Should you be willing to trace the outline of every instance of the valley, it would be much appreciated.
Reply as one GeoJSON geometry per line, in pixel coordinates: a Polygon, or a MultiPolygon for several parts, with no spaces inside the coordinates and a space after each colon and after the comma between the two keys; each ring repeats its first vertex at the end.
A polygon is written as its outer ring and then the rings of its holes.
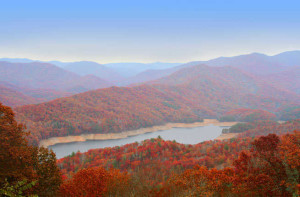
{"type": "Polygon", "coordinates": [[[81,142],[91,140],[105,140],[120,139],[127,138],[133,136],[160,131],[169,130],[173,128],[187,128],[202,127],[211,125],[221,127],[229,127],[234,125],[238,122],[219,122],[218,120],[214,119],[204,119],[203,122],[185,123],[168,123],[164,125],[160,126],[156,126],[138,129],[136,130],[128,131],[119,133],[101,134],[84,134],[77,136],[55,137],[40,141],[39,146],[47,147],[52,146],[58,144],[64,143],[81,142]]]}
{"type": "MultiPolygon", "coordinates": [[[[39,152],[42,160],[51,155],[52,159],[47,160],[56,171],[47,175],[48,177],[55,176],[55,180],[65,179],[59,189],[60,194],[70,195],[71,190],[66,189],[76,183],[77,174],[97,170],[121,184],[113,190],[106,189],[110,192],[125,192],[138,191],[137,197],[143,194],[164,193],[164,188],[177,193],[170,181],[178,181],[174,176],[190,177],[188,173],[204,173],[203,177],[208,177],[208,184],[213,184],[211,176],[221,173],[226,180],[218,180],[223,182],[229,179],[239,179],[240,174],[234,174],[231,170],[238,167],[245,152],[250,155],[254,150],[250,147],[257,146],[258,140],[268,145],[262,147],[272,147],[276,141],[278,148],[271,151],[279,151],[275,159],[283,161],[283,150],[292,151],[292,146],[296,153],[288,153],[296,156],[299,148],[295,141],[299,136],[300,101],[299,96],[298,69],[294,61],[289,62],[289,66],[283,66],[284,58],[276,63],[277,56],[272,57],[254,54],[218,59],[204,62],[192,62],[184,64],[152,64],[162,66],[161,69],[145,70],[141,69],[134,74],[126,73],[124,77],[116,64],[112,71],[104,65],[86,61],[65,64],[54,62],[56,64],[30,61],[26,63],[14,62],[0,62],[0,111],[4,115],[0,115],[0,125],[6,130],[8,121],[12,128],[1,138],[3,145],[7,145],[6,140],[11,138],[10,131],[24,135],[21,139],[27,152],[25,159],[39,152]],[[248,68],[258,61],[264,64],[263,74],[248,68]],[[270,66],[279,66],[272,72],[267,72],[270,66]],[[230,133],[222,133],[222,128],[227,128],[230,133]],[[142,188],[137,188],[135,182],[141,183],[142,188]],[[13,107],[11,113],[6,105],[13,107]],[[233,66],[222,66],[230,62],[233,66]],[[118,190],[124,186],[124,191],[118,190]],[[61,178],[57,173],[62,173],[61,178]]],[[[297,163],[297,156],[289,158],[291,170],[297,163]]],[[[34,162],[28,161],[29,165],[36,166],[34,162]]],[[[128,64],[119,64],[134,69],[128,64]]],[[[247,187],[236,184],[232,187],[247,187]]],[[[14,147],[14,141],[8,147],[14,147]]],[[[261,153],[255,153],[254,158],[261,153]]],[[[77,191],[78,186],[71,191],[77,191]]],[[[178,187],[184,192],[184,187],[178,187]]],[[[55,186],[59,182],[50,184],[55,186]]],[[[231,188],[231,193],[236,191],[231,188]]]]}
{"type": "MultiPolygon", "coordinates": [[[[100,136],[96,134],[85,135],[78,137],[85,140],[78,142],[76,137],[71,137],[71,141],[73,138],[76,142],[70,143],[69,138],[70,137],[66,137],[68,143],[62,143],[51,146],[48,147],[55,152],[58,159],[65,157],[73,153],[82,152],[86,152],[91,149],[108,148],[112,148],[118,146],[122,146],[136,142],[140,143],[143,141],[156,138],[161,138],[165,140],[175,141],[179,143],[186,144],[197,144],[205,141],[217,139],[221,135],[222,127],[210,125],[211,126],[206,126],[187,128],[178,127],[174,128],[142,133],[135,133],[129,132],[118,134],[109,134],[100,136]]],[[[65,141],[59,141],[60,143],[65,141]]]]}
{"type": "Polygon", "coordinates": [[[184,68],[166,77],[145,84],[129,87],[113,87],[89,91],[66,98],[62,98],[36,105],[29,105],[15,108],[18,121],[25,123],[33,134],[30,139],[32,143],[38,144],[40,140],[46,139],[52,137],[72,136],[80,134],[99,134],[118,133],[126,131],[165,124],[169,122],[186,123],[198,122],[204,119],[213,118],[217,118],[234,109],[245,108],[266,110],[272,112],[277,112],[289,106],[297,106],[299,103],[299,96],[295,93],[279,89],[257,78],[231,67],[226,67],[216,68],[203,65],[197,65],[188,68],[184,68]]]}
{"type": "Polygon", "coordinates": [[[0,197],[293,197],[300,196],[300,1],[217,0],[211,1],[158,0],[146,1],[134,0],[92,1],[31,1],[13,0],[0,3],[0,197]]]}

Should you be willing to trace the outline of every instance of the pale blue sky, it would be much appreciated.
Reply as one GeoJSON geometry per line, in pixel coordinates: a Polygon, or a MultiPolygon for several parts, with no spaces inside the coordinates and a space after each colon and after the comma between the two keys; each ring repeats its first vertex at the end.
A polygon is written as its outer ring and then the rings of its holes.
{"type": "Polygon", "coordinates": [[[158,1],[150,0],[128,1],[122,0],[91,1],[87,0],[74,1],[51,0],[27,1],[2,0],[0,4],[0,57],[25,58],[44,60],[79,61],[84,59],[101,63],[120,62],[185,62],[197,60],[204,60],[221,56],[231,56],[248,53],[259,52],[271,55],[285,51],[300,49],[300,1],[268,1],[256,0],[246,1],[236,0],[220,1],[212,0],[158,1]]]}

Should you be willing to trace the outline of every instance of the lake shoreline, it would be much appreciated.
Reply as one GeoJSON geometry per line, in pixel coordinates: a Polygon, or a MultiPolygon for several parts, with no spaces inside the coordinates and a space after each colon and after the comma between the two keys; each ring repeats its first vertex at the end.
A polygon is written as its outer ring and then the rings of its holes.
{"type": "Polygon", "coordinates": [[[214,140],[222,140],[220,141],[225,140],[231,139],[237,137],[237,135],[240,133],[223,133],[214,140]]]}
{"type": "MultiPolygon", "coordinates": [[[[168,123],[164,125],[142,128],[134,130],[117,133],[99,134],[83,134],[76,136],[54,137],[43,140],[40,141],[39,146],[48,148],[46,147],[52,146],[58,144],[70,143],[75,142],[81,142],[91,140],[101,140],[120,139],[147,133],[159,131],[164,130],[168,130],[174,128],[191,128],[211,125],[218,126],[224,126],[228,127],[232,126],[238,122],[219,122],[218,120],[214,119],[204,119],[204,121],[202,122],[188,123],[168,123]]],[[[222,135],[215,139],[218,140],[228,139],[229,136],[225,137],[222,135]]]]}

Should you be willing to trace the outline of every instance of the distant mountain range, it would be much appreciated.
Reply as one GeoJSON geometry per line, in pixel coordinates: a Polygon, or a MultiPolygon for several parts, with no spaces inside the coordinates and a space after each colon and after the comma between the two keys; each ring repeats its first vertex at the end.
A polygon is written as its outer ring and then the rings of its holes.
{"type": "MultiPolygon", "coordinates": [[[[289,91],[298,94],[300,93],[300,51],[291,51],[272,56],[256,53],[232,57],[222,57],[206,61],[197,61],[184,64],[174,63],[152,63],[148,64],[138,63],[115,63],[103,65],[95,62],[86,61],[76,62],[68,62],[52,61],[49,63],[27,59],[9,58],[4,58],[0,59],[0,80],[6,84],[2,83],[2,88],[6,88],[7,95],[10,88],[10,93],[16,91],[29,97],[26,102],[20,102],[12,103],[13,99],[9,103],[10,106],[43,102],[52,99],[96,89],[114,86],[134,86],[163,78],[168,76],[182,69],[202,64],[208,65],[211,67],[216,67],[231,66],[249,74],[258,77],[263,81],[282,90],[289,91]],[[11,88],[10,84],[18,88],[11,88]]],[[[210,68],[203,68],[203,72],[210,68]]],[[[5,101],[4,104],[9,104],[5,101]]]]}
{"type": "Polygon", "coordinates": [[[117,72],[112,69],[111,69],[106,66],[96,63],[97,62],[81,61],[83,62],[78,62],[70,63],[64,66],[63,68],[68,71],[70,71],[77,74],[81,76],[88,75],[94,75],[102,79],[112,82],[116,81],[123,80],[124,77],[117,72]]]}
{"type": "Polygon", "coordinates": [[[263,54],[255,53],[250,54],[231,57],[222,57],[214,59],[207,61],[197,61],[191,62],[170,68],[161,70],[150,70],[142,72],[133,77],[124,80],[121,84],[126,85],[134,83],[141,83],[147,79],[147,81],[159,79],[160,78],[171,74],[182,68],[202,64],[217,67],[227,66],[231,66],[247,72],[251,73],[255,75],[270,75],[278,73],[278,75],[282,75],[279,73],[300,67],[300,51],[289,51],[291,52],[286,52],[273,56],[268,56],[263,54]]]}
{"type": "Polygon", "coordinates": [[[279,88],[289,90],[298,94],[299,96],[300,92],[300,66],[297,66],[285,71],[264,76],[265,81],[279,88]]]}
{"type": "Polygon", "coordinates": [[[73,95],[73,94],[69,92],[57,91],[50,89],[33,89],[21,87],[2,81],[0,81],[0,102],[1,102],[6,105],[13,107],[23,105],[38,103],[44,102],[58,98],[65,97],[73,95]]]}
{"type": "MultiPolygon", "coordinates": [[[[249,72],[256,74],[270,74],[280,72],[294,66],[300,66],[300,51],[288,51],[273,56],[269,56],[264,54],[258,53],[254,53],[250,54],[231,57],[221,57],[206,61],[198,61],[187,63],[186,65],[193,64],[191,65],[204,64],[211,66],[231,66],[236,67],[249,72]]],[[[151,70],[159,70],[168,69],[183,65],[183,63],[166,63],[162,62],[148,63],[138,63],[134,62],[128,63],[116,63],[100,64],[92,61],[70,62],[52,61],[44,62],[53,64],[57,66],[81,75],[92,74],[104,79],[106,76],[100,72],[110,73],[117,78],[116,72],[120,76],[127,78],[132,77],[146,71],[151,70]]],[[[25,63],[36,62],[39,60],[34,60],[23,58],[0,58],[0,61],[5,61],[15,63],[25,63]]],[[[113,80],[105,79],[111,81],[115,81],[113,80]]]]}
{"type": "Polygon", "coordinates": [[[116,63],[100,64],[96,62],[90,61],[71,62],[51,61],[45,61],[33,60],[25,58],[0,58],[0,61],[4,61],[14,63],[29,63],[36,62],[49,63],[65,69],[66,70],[71,71],[79,75],[87,75],[92,74],[99,77],[109,81],[115,81],[115,80],[119,81],[125,78],[134,76],[139,73],[146,71],[150,69],[153,70],[153,69],[158,70],[171,68],[182,64],[180,63],[166,63],[162,62],[148,63],[134,63],[136,62],[128,63],[116,63]]]}
{"type": "Polygon", "coordinates": [[[165,69],[172,68],[176,66],[183,64],[181,63],[166,63],[162,62],[148,63],[137,63],[133,62],[131,63],[114,63],[106,64],[104,65],[110,68],[111,68],[122,75],[123,76],[127,78],[129,78],[133,77],[138,74],[150,70],[160,70],[165,69]]]}
{"type": "Polygon", "coordinates": [[[297,66],[300,66],[300,51],[289,51],[291,52],[286,52],[278,54],[279,55],[269,56],[258,53],[253,53],[251,54],[232,57],[221,57],[216,59],[208,60],[210,61],[198,62],[199,63],[203,63],[210,66],[232,66],[251,73],[256,74],[263,75],[276,73],[287,70],[290,68],[297,66]]]}
{"type": "MultiPolygon", "coordinates": [[[[52,99],[70,95],[95,89],[107,87],[112,86],[109,82],[92,75],[80,76],[74,73],[67,71],[52,64],[46,63],[37,62],[25,63],[20,63],[0,62],[0,74],[1,84],[4,89],[5,86],[6,91],[10,90],[10,93],[14,92],[18,92],[25,95],[34,98],[30,99],[24,99],[24,104],[19,102],[12,104],[10,100],[10,106],[15,106],[15,105],[36,103],[52,99]],[[27,100],[29,101],[25,102],[27,100]]],[[[7,101],[2,103],[7,104],[7,101]]]]}

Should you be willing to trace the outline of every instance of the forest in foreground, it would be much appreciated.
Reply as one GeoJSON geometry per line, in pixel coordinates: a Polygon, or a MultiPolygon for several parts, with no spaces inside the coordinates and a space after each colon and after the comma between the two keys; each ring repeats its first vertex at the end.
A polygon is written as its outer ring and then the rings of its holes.
{"type": "Polygon", "coordinates": [[[300,0],[273,1],[201,0],[150,0],[110,0],[63,0],[40,1],[34,0],[2,0],[0,7],[0,197],[296,197],[300,196],[300,14],[300,0]]]}
{"type": "Polygon", "coordinates": [[[1,104],[0,109],[1,149],[0,160],[1,194],[8,196],[117,196],[295,196],[299,195],[300,145],[300,120],[287,121],[281,124],[271,120],[267,121],[256,121],[246,124],[235,132],[240,132],[237,138],[221,141],[216,140],[203,142],[195,145],[185,145],[172,141],[165,141],[160,138],[146,140],[142,142],[129,144],[119,147],[90,150],[85,153],[77,153],[65,158],[56,161],[55,154],[47,149],[29,145],[26,139],[28,134],[24,126],[16,122],[13,111],[8,107],[1,104]]]}

